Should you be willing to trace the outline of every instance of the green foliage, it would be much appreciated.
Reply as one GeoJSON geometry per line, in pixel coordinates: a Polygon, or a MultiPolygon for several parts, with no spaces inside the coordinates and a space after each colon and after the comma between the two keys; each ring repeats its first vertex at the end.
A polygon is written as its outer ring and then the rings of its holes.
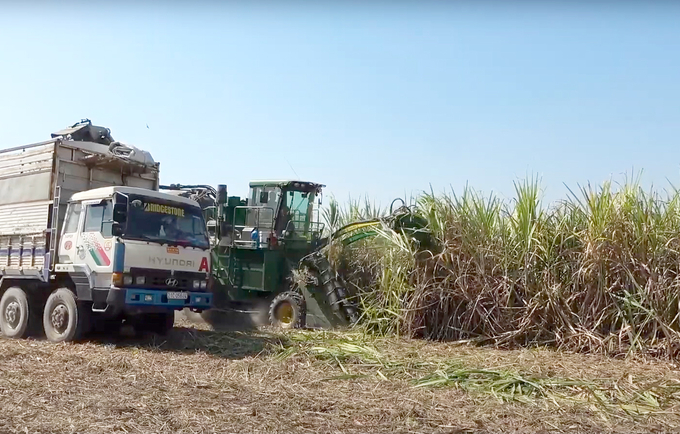
{"type": "MultiPolygon", "coordinates": [[[[678,337],[678,305],[680,297],[680,196],[675,188],[664,194],[642,189],[637,178],[616,186],[606,182],[597,189],[589,185],[572,192],[567,199],[547,207],[542,203],[539,180],[533,179],[515,183],[516,198],[505,202],[494,195],[483,195],[466,187],[461,195],[424,193],[416,199],[420,216],[425,218],[441,250],[434,252],[418,251],[405,235],[385,229],[376,237],[336,249],[334,262],[343,277],[361,293],[364,326],[375,332],[387,334],[395,333],[431,339],[470,339],[504,345],[546,345],[566,346],[577,350],[609,353],[655,351],[672,356],[678,337]]],[[[338,225],[385,213],[366,202],[353,201],[342,210],[336,201],[328,215],[338,225]]]]}
{"type": "Polygon", "coordinates": [[[362,201],[361,199],[349,199],[347,204],[343,209],[335,198],[331,196],[327,207],[323,208],[321,212],[322,219],[329,234],[335,231],[346,224],[353,222],[372,219],[384,216],[387,210],[383,209],[378,205],[366,198],[362,201]]]}

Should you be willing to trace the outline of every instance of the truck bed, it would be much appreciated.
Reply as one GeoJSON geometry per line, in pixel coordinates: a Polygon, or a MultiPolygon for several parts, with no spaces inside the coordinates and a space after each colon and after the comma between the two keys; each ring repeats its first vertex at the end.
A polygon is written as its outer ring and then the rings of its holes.
{"type": "Polygon", "coordinates": [[[65,215],[68,199],[76,192],[107,186],[130,186],[158,190],[159,177],[158,164],[146,165],[122,159],[108,152],[108,147],[97,143],[65,140],[58,138],[48,141],[4,150],[0,150],[0,276],[11,275],[37,275],[45,279],[54,254],[54,249],[58,242],[58,235],[65,215]],[[53,216],[52,209],[59,211],[53,216]]]}

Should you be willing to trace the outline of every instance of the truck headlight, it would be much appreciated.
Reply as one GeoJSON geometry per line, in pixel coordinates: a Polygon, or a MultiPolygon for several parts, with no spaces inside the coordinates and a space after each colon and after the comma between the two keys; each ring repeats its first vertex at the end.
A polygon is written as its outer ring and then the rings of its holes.
{"type": "Polygon", "coordinates": [[[136,276],[135,279],[135,284],[138,285],[144,285],[145,283],[145,276],[136,276]]]}
{"type": "Polygon", "coordinates": [[[123,280],[123,284],[126,285],[130,285],[133,283],[133,279],[131,275],[124,275],[123,280]]]}
{"type": "Polygon", "coordinates": [[[207,288],[207,282],[208,281],[204,280],[200,282],[200,288],[203,289],[207,288]]]}
{"type": "Polygon", "coordinates": [[[123,282],[123,273],[118,272],[114,272],[113,274],[112,272],[112,284],[115,286],[122,286],[123,282]]]}
{"type": "Polygon", "coordinates": [[[193,288],[196,289],[200,288],[201,282],[198,280],[194,280],[193,283],[193,288]]]}

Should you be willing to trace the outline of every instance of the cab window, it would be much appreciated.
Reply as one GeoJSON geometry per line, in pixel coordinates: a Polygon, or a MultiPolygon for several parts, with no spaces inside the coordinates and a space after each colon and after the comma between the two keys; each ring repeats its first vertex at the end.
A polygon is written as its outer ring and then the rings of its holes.
{"type": "Polygon", "coordinates": [[[298,191],[291,191],[288,195],[286,203],[296,230],[303,231],[308,218],[308,214],[310,209],[310,193],[298,191]]]}
{"type": "Polygon", "coordinates": [[[78,229],[78,225],[80,218],[82,207],[81,203],[70,203],[68,206],[65,223],[64,224],[64,233],[75,233],[78,229]]]}
{"type": "Polygon", "coordinates": [[[272,228],[274,221],[274,214],[278,204],[281,194],[281,189],[273,186],[267,186],[265,187],[252,187],[250,194],[250,202],[251,206],[263,207],[267,208],[258,210],[248,209],[247,212],[246,224],[252,227],[257,226],[260,228],[272,228]]]}
{"type": "Polygon", "coordinates": [[[89,205],[86,212],[83,232],[102,232],[102,236],[107,238],[112,236],[111,231],[111,225],[106,225],[106,231],[102,230],[103,222],[111,221],[113,217],[113,209],[111,201],[106,201],[100,204],[89,205]]]}

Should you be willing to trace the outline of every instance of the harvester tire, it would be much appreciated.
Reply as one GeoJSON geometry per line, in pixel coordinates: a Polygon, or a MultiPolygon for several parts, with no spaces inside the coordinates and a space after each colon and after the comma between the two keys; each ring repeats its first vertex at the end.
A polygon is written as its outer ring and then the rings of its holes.
{"type": "Polygon", "coordinates": [[[269,321],[272,326],[285,329],[300,328],[304,328],[306,324],[306,306],[303,295],[299,293],[291,291],[287,291],[276,296],[270,304],[269,315],[269,321]]]}

